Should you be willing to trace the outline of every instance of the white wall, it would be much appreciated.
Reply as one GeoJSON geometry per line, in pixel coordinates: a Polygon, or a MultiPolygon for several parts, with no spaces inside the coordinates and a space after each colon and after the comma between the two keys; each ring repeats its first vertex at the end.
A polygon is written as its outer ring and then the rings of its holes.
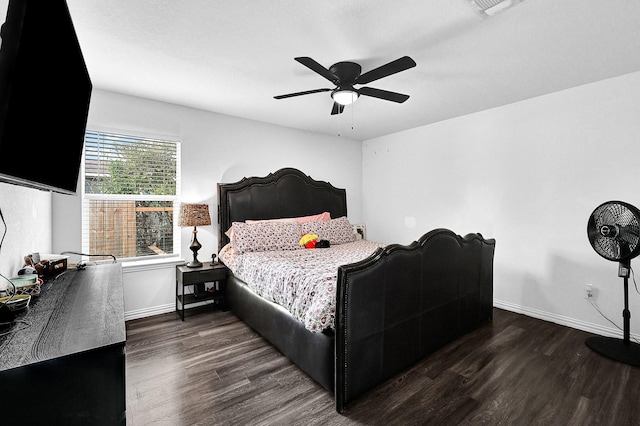
{"type": "MultiPolygon", "coordinates": [[[[330,181],[333,185],[347,190],[349,216],[353,223],[361,221],[362,211],[361,185],[362,173],[361,142],[352,140],[310,133],[268,124],[95,89],[92,96],[88,124],[89,129],[105,130],[178,139],[182,142],[182,201],[209,203],[213,226],[198,227],[198,239],[203,247],[199,253],[199,260],[206,261],[217,249],[217,214],[216,183],[221,182],[234,182],[245,176],[264,176],[283,167],[295,167],[316,179],[330,181]]],[[[145,265],[125,269],[125,312],[128,319],[173,309],[175,294],[175,266],[169,265],[157,270],[145,265]]],[[[66,250],[81,251],[81,198],[54,194],[53,225],[53,250],[57,252],[66,250]]],[[[182,257],[189,260],[193,255],[188,249],[192,230],[184,228],[181,233],[182,257]]]]}
{"type": "MultiPolygon", "coordinates": [[[[4,183],[0,183],[0,210],[5,223],[0,220],[0,238],[6,232],[0,251],[0,274],[7,278],[13,277],[24,264],[24,256],[35,252],[44,253],[51,253],[51,214],[52,210],[51,193],[4,183]]],[[[5,289],[6,283],[5,279],[0,279],[0,290],[5,289]]]]}
{"type": "MultiPolygon", "coordinates": [[[[583,329],[610,333],[611,326],[583,298],[583,285],[588,282],[596,286],[599,306],[609,317],[621,325],[622,285],[615,265],[594,253],[586,237],[586,220],[595,207],[606,200],[619,199],[640,206],[640,172],[637,165],[640,122],[640,72],[363,142],[334,138],[97,90],[92,99],[89,127],[180,137],[182,142],[184,202],[209,202],[215,215],[215,182],[236,180],[246,175],[262,175],[285,166],[297,167],[316,178],[347,188],[351,220],[366,223],[369,239],[407,243],[435,227],[447,227],[460,234],[478,232],[497,240],[495,267],[495,299],[498,306],[583,329]]],[[[80,250],[80,198],[54,194],[0,184],[0,204],[10,229],[0,254],[0,272],[12,275],[28,251],[80,250]],[[52,229],[48,228],[50,209],[53,213],[52,229]]],[[[173,265],[155,272],[140,266],[125,275],[125,308],[130,318],[172,309],[174,288],[173,265]]],[[[217,246],[215,225],[200,230],[201,258],[206,259],[217,246]]],[[[632,284],[631,289],[631,330],[636,335],[640,329],[640,304],[632,284]]],[[[189,230],[182,230],[183,257],[188,259],[189,230]]]]}
{"type": "MultiPolygon", "coordinates": [[[[496,240],[494,296],[498,306],[583,329],[612,331],[611,326],[584,298],[584,285],[591,282],[596,288],[598,305],[607,316],[622,327],[623,291],[622,279],[617,277],[617,264],[598,256],[588,242],[586,231],[588,217],[600,203],[618,199],[640,207],[640,72],[620,77],[367,141],[363,145],[363,212],[369,239],[387,242],[409,243],[433,228],[446,227],[461,235],[475,231],[496,240]]],[[[631,286],[631,332],[640,332],[640,297],[631,286]]]]}

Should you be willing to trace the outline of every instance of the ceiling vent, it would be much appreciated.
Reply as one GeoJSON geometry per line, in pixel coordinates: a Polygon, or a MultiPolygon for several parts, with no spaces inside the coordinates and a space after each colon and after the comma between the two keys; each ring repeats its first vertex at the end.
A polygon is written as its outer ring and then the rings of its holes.
{"type": "Polygon", "coordinates": [[[484,18],[491,17],[510,8],[523,1],[524,0],[463,0],[467,3],[470,4],[474,11],[484,18]]]}

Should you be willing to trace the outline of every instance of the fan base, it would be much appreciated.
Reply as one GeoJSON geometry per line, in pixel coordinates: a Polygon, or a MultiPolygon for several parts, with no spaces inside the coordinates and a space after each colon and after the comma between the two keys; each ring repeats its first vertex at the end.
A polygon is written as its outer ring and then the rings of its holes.
{"type": "Polygon", "coordinates": [[[594,351],[602,355],[617,361],[630,365],[640,367],[640,345],[631,341],[627,344],[621,339],[610,337],[594,336],[586,339],[585,344],[594,351]]]}

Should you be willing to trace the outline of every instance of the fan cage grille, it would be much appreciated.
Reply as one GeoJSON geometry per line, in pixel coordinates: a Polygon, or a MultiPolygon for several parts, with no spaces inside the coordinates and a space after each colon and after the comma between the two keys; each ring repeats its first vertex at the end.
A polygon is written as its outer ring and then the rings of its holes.
{"type": "Polygon", "coordinates": [[[615,201],[611,201],[598,206],[591,215],[588,226],[588,235],[592,246],[597,253],[608,260],[617,261],[628,260],[640,254],[640,211],[629,204],[615,201]]]}

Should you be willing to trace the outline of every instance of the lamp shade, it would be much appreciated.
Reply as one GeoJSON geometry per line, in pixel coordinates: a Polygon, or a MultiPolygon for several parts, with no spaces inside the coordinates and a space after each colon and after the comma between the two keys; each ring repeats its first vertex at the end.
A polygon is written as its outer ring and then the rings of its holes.
{"type": "Polygon", "coordinates": [[[206,204],[181,204],[179,219],[179,226],[204,226],[211,225],[211,220],[208,205],[206,204]]]}

